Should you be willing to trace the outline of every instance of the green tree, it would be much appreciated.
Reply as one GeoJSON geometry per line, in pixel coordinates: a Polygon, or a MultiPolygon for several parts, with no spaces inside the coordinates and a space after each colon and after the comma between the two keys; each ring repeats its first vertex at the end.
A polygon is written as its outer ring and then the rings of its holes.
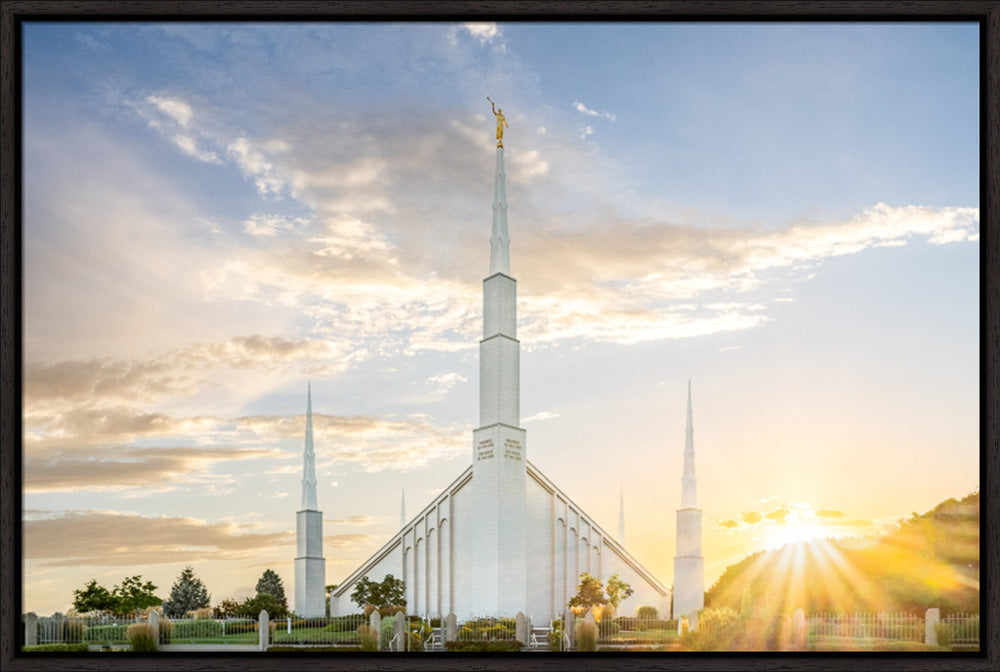
{"type": "MultiPolygon", "coordinates": [[[[272,597],[280,607],[283,613],[287,613],[288,609],[287,601],[281,579],[272,569],[267,569],[257,583],[256,588],[257,597],[264,595],[268,595],[272,597]]],[[[271,610],[267,611],[271,616],[271,610]]]]}
{"type": "Polygon", "coordinates": [[[570,607],[583,607],[590,608],[607,602],[603,590],[602,582],[597,578],[585,572],[580,574],[580,579],[577,594],[572,597],[568,603],[570,607]]]}
{"type": "Polygon", "coordinates": [[[143,582],[140,575],[124,578],[121,584],[113,589],[112,594],[116,602],[114,610],[119,613],[129,613],[161,604],[162,600],[152,593],[158,588],[150,581],[143,582]]]}
{"type": "Polygon", "coordinates": [[[225,618],[237,616],[239,611],[240,605],[235,599],[225,599],[213,608],[213,614],[215,618],[225,618]]]}
{"type": "Polygon", "coordinates": [[[607,600],[616,611],[621,602],[633,594],[633,590],[628,583],[624,582],[617,573],[609,578],[606,586],[607,600]]]}
{"type": "Polygon", "coordinates": [[[97,579],[91,579],[86,585],[83,590],[74,590],[74,596],[73,607],[80,613],[85,613],[95,611],[115,611],[116,603],[115,599],[108,589],[98,584],[97,579]]]}
{"type": "Polygon", "coordinates": [[[372,582],[366,575],[357,582],[350,598],[360,607],[371,604],[377,607],[400,605],[405,606],[405,582],[401,579],[397,579],[391,574],[387,574],[380,583],[372,582]]]}
{"type": "Polygon", "coordinates": [[[175,618],[184,616],[186,612],[210,606],[210,596],[202,581],[194,576],[193,567],[187,566],[172,587],[170,595],[167,601],[163,602],[163,609],[166,616],[175,618]]]}
{"type": "Polygon", "coordinates": [[[236,611],[236,615],[241,616],[256,618],[261,611],[266,611],[270,619],[286,616],[288,613],[287,605],[281,603],[272,595],[268,593],[259,593],[255,597],[247,599],[239,605],[236,611]]]}

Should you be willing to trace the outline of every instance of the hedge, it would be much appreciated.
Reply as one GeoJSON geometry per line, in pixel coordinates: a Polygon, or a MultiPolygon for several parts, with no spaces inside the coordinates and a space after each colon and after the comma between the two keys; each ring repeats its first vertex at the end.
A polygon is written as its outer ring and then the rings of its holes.
{"type": "Polygon", "coordinates": [[[51,643],[38,645],[24,646],[20,649],[24,652],[38,653],[59,652],[86,652],[90,649],[87,644],[83,643],[66,644],[62,643],[51,643]]]}
{"type": "Polygon", "coordinates": [[[90,641],[127,641],[126,633],[127,625],[107,625],[105,626],[91,626],[86,628],[84,636],[85,640],[90,641]]]}
{"type": "MultiPolygon", "coordinates": [[[[221,638],[223,635],[223,623],[212,620],[206,620],[201,620],[182,622],[172,622],[172,626],[170,636],[171,640],[197,638],[221,638]]],[[[230,634],[236,634],[230,628],[226,628],[226,632],[230,634]]]]}
{"type": "Polygon", "coordinates": [[[518,652],[525,646],[521,642],[510,640],[494,640],[492,641],[453,641],[445,642],[445,648],[450,652],[518,652]]]}
{"type": "Polygon", "coordinates": [[[270,653],[274,652],[281,653],[293,652],[298,653],[322,653],[335,652],[354,653],[363,651],[360,646],[321,646],[301,647],[280,645],[268,647],[267,652],[270,653]]]}

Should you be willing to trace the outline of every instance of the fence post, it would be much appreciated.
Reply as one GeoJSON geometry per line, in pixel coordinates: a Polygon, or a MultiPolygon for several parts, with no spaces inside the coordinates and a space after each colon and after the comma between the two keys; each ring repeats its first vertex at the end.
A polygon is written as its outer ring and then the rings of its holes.
{"type": "Polygon", "coordinates": [[[376,640],[376,650],[381,650],[381,620],[379,611],[376,609],[370,614],[369,623],[375,634],[376,640]]]}
{"type": "Polygon", "coordinates": [[[457,640],[457,616],[452,612],[447,615],[444,624],[444,640],[445,642],[457,640]]]}
{"type": "Polygon", "coordinates": [[[925,618],[925,644],[937,645],[936,625],[940,619],[940,608],[931,608],[926,611],[925,618]]]}
{"type": "Polygon", "coordinates": [[[527,638],[525,637],[526,625],[526,617],[523,612],[519,611],[516,616],[515,629],[515,639],[523,645],[527,643],[527,638]]]}
{"type": "Polygon", "coordinates": [[[38,644],[38,620],[37,615],[33,612],[28,612],[25,616],[25,646],[34,646],[38,644]]]}
{"type": "Polygon", "coordinates": [[[259,649],[262,651],[266,651],[269,645],[269,617],[266,611],[262,610],[259,615],[259,622],[258,626],[259,636],[259,649]]]}
{"type": "Polygon", "coordinates": [[[152,630],[153,636],[158,645],[160,642],[159,613],[151,609],[147,615],[147,620],[148,624],[152,630]]]}
{"type": "Polygon", "coordinates": [[[567,607],[564,613],[564,632],[569,641],[569,645],[570,649],[575,649],[575,642],[576,644],[575,635],[576,618],[572,610],[567,607]]]}
{"type": "Polygon", "coordinates": [[[394,634],[397,639],[396,651],[406,651],[406,646],[408,638],[407,626],[407,622],[406,618],[402,612],[397,612],[394,617],[394,634]]]}
{"type": "Polygon", "coordinates": [[[793,645],[796,650],[803,650],[806,645],[806,638],[807,632],[805,615],[803,608],[799,608],[794,611],[793,618],[792,632],[793,645]]]}

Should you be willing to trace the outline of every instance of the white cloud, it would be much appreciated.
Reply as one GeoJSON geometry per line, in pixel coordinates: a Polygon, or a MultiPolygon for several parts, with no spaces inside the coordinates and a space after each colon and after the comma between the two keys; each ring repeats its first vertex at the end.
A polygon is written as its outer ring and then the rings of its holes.
{"type": "Polygon", "coordinates": [[[468,22],[461,25],[472,35],[479,39],[480,43],[485,44],[493,41],[501,36],[502,34],[496,23],[490,22],[468,22]]]}
{"type": "Polygon", "coordinates": [[[521,422],[526,423],[537,421],[542,421],[554,418],[559,416],[560,414],[548,411],[543,411],[524,418],[522,418],[521,422]]]}
{"type": "Polygon", "coordinates": [[[198,148],[194,139],[189,136],[181,134],[177,134],[173,138],[175,144],[188,155],[207,163],[220,164],[221,161],[215,152],[207,151],[203,151],[198,148]]]}
{"type": "Polygon", "coordinates": [[[436,375],[428,378],[427,382],[433,384],[436,389],[436,393],[442,395],[446,393],[459,382],[466,382],[467,378],[456,372],[450,372],[436,375]]]}
{"type": "Polygon", "coordinates": [[[616,121],[616,114],[603,111],[597,111],[589,108],[584,104],[582,102],[574,101],[573,105],[576,110],[582,114],[589,116],[597,117],[607,119],[611,121],[616,121]]]}
{"type": "Polygon", "coordinates": [[[187,127],[193,115],[192,108],[188,104],[181,100],[151,95],[146,97],[146,102],[154,105],[157,109],[182,126],[187,127]]]}
{"type": "Polygon", "coordinates": [[[227,151],[230,157],[234,159],[245,176],[253,178],[260,194],[264,195],[271,194],[277,195],[284,186],[284,181],[278,177],[272,164],[263,153],[256,148],[244,137],[240,137],[227,145],[227,151]]]}
{"type": "Polygon", "coordinates": [[[273,215],[254,214],[249,219],[244,222],[244,231],[249,234],[255,236],[272,237],[276,236],[281,232],[292,231],[297,227],[308,223],[309,219],[301,218],[290,219],[282,216],[273,215]]]}

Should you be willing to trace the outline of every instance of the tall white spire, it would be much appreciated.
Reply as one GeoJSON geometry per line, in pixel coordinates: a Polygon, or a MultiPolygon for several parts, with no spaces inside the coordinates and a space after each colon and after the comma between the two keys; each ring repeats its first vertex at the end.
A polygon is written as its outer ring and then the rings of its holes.
{"type": "Polygon", "coordinates": [[[301,510],[317,510],[316,480],[315,469],[315,460],[311,404],[311,382],[308,387],[307,398],[306,428],[304,458],[304,466],[302,484],[302,491],[301,510]]]}
{"type": "MultiPolygon", "coordinates": [[[[503,147],[498,144],[495,176],[489,275],[483,282],[483,338],[480,342],[480,402],[479,425],[473,432],[473,486],[477,518],[472,530],[474,554],[469,559],[473,568],[472,582],[475,587],[472,597],[475,614],[502,616],[527,610],[526,576],[528,571],[527,507],[526,431],[520,427],[519,342],[517,338],[516,281],[510,274],[503,147]]],[[[499,113],[497,109],[498,123],[497,140],[501,139],[499,113]]]]}
{"type": "Polygon", "coordinates": [[[302,486],[302,509],[296,513],[297,543],[297,556],[294,561],[295,579],[295,599],[294,610],[300,616],[312,617],[325,615],[325,560],[323,552],[322,512],[318,511],[316,488],[315,461],[312,421],[311,398],[311,385],[309,385],[307,395],[306,429],[302,486]]]}
{"type": "Polygon", "coordinates": [[[510,276],[509,247],[509,239],[507,221],[507,204],[505,182],[504,159],[504,150],[502,146],[497,146],[497,153],[494,192],[492,230],[490,241],[491,250],[490,261],[490,275],[501,273],[510,276]]]}
{"type": "Polygon", "coordinates": [[[694,460],[692,407],[691,398],[691,384],[689,379],[685,444],[682,481],[682,497],[681,508],[677,510],[677,523],[676,532],[677,554],[674,561],[673,618],[688,616],[696,628],[697,612],[704,607],[704,558],[702,554],[702,511],[697,508],[694,460]]]}
{"type": "Polygon", "coordinates": [[[686,421],[685,444],[682,481],[682,508],[697,508],[694,446],[693,441],[693,417],[691,397],[691,384],[689,379],[688,386],[687,417],[686,421]]]}
{"type": "Polygon", "coordinates": [[[624,505],[623,484],[620,484],[620,504],[619,519],[618,540],[623,546],[625,543],[625,526],[624,505]]]}

